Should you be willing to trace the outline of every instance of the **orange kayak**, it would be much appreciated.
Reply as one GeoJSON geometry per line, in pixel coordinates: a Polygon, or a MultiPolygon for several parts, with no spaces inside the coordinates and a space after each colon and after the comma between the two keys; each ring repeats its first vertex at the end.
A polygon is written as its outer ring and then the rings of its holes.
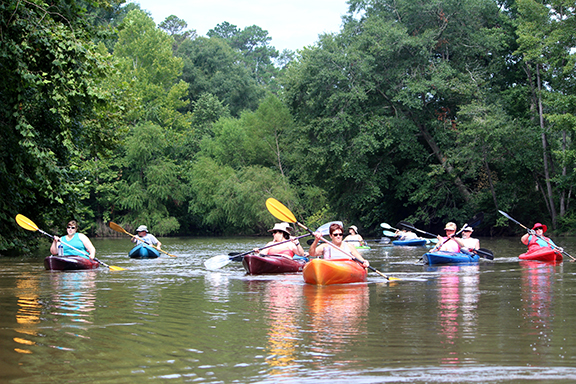
{"type": "Polygon", "coordinates": [[[306,265],[303,270],[304,281],[309,284],[321,285],[340,284],[363,282],[367,281],[367,269],[357,262],[350,259],[334,259],[330,260],[318,259],[311,259],[306,265]]]}

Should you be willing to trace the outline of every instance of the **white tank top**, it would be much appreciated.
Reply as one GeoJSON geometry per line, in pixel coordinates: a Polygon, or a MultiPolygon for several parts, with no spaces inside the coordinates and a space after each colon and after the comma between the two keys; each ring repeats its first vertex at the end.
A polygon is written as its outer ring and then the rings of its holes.
{"type": "Polygon", "coordinates": [[[350,259],[350,257],[348,254],[341,251],[329,245],[325,245],[323,249],[323,258],[328,260],[331,259],[350,259]]]}

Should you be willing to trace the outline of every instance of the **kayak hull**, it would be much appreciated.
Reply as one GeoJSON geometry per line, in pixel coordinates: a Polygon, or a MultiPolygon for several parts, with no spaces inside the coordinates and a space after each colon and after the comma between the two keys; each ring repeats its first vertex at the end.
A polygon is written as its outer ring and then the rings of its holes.
{"type": "Polygon", "coordinates": [[[306,265],[303,270],[304,281],[309,284],[320,285],[342,284],[362,282],[367,282],[367,270],[359,263],[350,259],[338,259],[334,260],[312,259],[306,265]]]}
{"type": "Polygon", "coordinates": [[[522,260],[549,261],[562,261],[563,257],[562,253],[557,250],[547,247],[541,247],[535,251],[523,253],[524,254],[519,255],[519,259],[522,260]]]}
{"type": "Polygon", "coordinates": [[[96,261],[82,256],[56,256],[52,255],[44,258],[44,265],[47,270],[85,270],[98,268],[100,264],[96,261]]]}
{"type": "Polygon", "coordinates": [[[412,239],[410,240],[396,240],[392,241],[393,245],[398,246],[422,246],[426,245],[427,241],[426,239],[412,239]]]}
{"type": "Polygon", "coordinates": [[[148,246],[141,243],[132,248],[129,253],[129,257],[132,258],[143,259],[147,259],[158,258],[160,253],[159,252],[159,251],[149,246],[148,246]]]}
{"type": "Polygon", "coordinates": [[[434,264],[452,264],[473,263],[477,263],[481,257],[479,255],[459,252],[458,253],[454,252],[438,251],[436,252],[428,252],[423,255],[423,260],[425,264],[433,265],[434,264]]]}
{"type": "Polygon", "coordinates": [[[279,255],[272,255],[262,256],[250,254],[244,256],[242,260],[243,267],[249,275],[269,274],[292,273],[301,272],[306,263],[306,259],[292,259],[279,255]]]}
{"type": "Polygon", "coordinates": [[[359,252],[363,252],[371,249],[371,247],[369,246],[355,246],[355,249],[359,251],[359,252]]]}

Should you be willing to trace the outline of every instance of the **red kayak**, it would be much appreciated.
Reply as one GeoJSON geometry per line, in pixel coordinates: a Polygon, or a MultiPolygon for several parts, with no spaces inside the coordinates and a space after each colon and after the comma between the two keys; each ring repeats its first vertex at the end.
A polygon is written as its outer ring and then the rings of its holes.
{"type": "Polygon", "coordinates": [[[563,254],[556,249],[554,249],[547,247],[542,247],[532,252],[529,251],[523,254],[519,255],[519,259],[524,260],[550,261],[563,261],[563,254]]]}
{"type": "Polygon", "coordinates": [[[311,259],[306,265],[303,270],[304,281],[309,284],[321,285],[340,284],[363,282],[367,282],[367,270],[359,263],[350,259],[333,259],[329,260],[319,259],[311,259]]]}
{"type": "Polygon", "coordinates": [[[298,259],[294,260],[281,255],[270,255],[262,256],[251,254],[243,256],[242,263],[247,273],[251,275],[282,273],[290,273],[301,272],[306,263],[306,259],[298,259]]]}
{"type": "Polygon", "coordinates": [[[45,257],[44,263],[46,270],[84,270],[97,268],[99,267],[99,263],[86,257],[80,256],[52,256],[45,257]]]}

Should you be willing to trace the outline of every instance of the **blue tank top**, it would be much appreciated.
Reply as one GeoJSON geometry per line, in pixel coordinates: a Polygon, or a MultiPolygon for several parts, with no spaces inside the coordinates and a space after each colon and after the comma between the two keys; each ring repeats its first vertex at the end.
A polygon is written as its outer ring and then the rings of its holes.
{"type": "Polygon", "coordinates": [[[85,247],[77,232],[76,232],[70,241],[67,240],[66,236],[61,237],[61,241],[63,244],[63,252],[64,256],[68,256],[79,255],[88,258],[90,257],[85,254],[89,253],[85,247]],[[73,247],[77,249],[86,253],[84,254],[64,244],[68,244],[73,247]]]}

